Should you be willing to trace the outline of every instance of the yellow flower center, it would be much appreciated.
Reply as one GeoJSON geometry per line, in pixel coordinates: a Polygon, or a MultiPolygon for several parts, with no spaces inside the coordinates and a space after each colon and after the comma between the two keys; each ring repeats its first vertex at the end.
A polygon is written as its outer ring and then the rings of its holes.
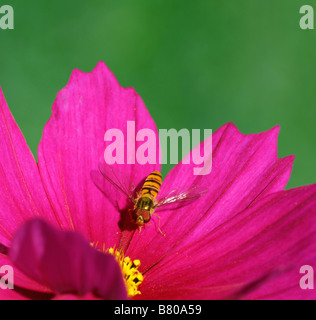
{"type": "Polygon", "coordinates": [[[140,260],[131,260],[130,257],[125,257],[123,252],[118,250],[114,248],[106,249],[103,245],[102,249],[98,248],[98,243],[91,243],[91,246],[100,251],[111,254],[115,259],[118,263],[121,269],[123,277],[126,287],[128,296],[131,297],[142,293],[138,289],[144,278],[142,274],[138,269],[140,265],[140,260]]]}
{"type": "Polygon", "coordinates": [[[124,281],[127,289],[127,293],[129,297],[132,297],[136,295],[141,293],[138,289],[139,286],[142,282],[144,278],[143,277],[142,273],[138,271],[138,269],[140,265],[140,260],[131,260],[130,257],[124,257],[124,254],[120,251],[117,250],[113,248],[110,248],[107,252],[115,257],[116,260],[119,264],[121,268],[123,276],[124,281]]]}

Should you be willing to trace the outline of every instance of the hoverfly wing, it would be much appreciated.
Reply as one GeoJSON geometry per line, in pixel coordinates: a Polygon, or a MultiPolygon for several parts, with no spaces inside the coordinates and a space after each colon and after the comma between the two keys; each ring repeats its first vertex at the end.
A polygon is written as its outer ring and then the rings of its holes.
{"type": "Polygon", "coordinates": [[[128,181],[128,177],[118,169],[117,168],[113,168],[112,166],[105,163],[99,163],[99,170],[104,178],[108,180],[113,186],[119,190],[124,194],[133,202],[134,202],[134,197],[135,187],[132,182],[128,181]]]}
{"type": "Polygon", "coordinates": [[[194,201],[205,195],[208,191],[208,188],[204,187],[196,186],[191,186],[187,187],[181,187],[173,190],[166,195],[159,199],[156,205],[155,204],[155,208],[159,208],[163,207],[168,206],[168,209],[173,209],[180,208],[187,205],[191,204],[194,201]]]}
{"type": "Polygon", "coordinates": [[[94,183],[98,188],[112,203],[116,207],[118,207],[122,197],[121,196],[122,194],[127,198],[133,203],[135,203],[135,188],[126,175],[117,169],[112,166],[105,163],[99,163],[98,167],[99,171],[95,170],[91,172],[91,177],[94,183]]]}

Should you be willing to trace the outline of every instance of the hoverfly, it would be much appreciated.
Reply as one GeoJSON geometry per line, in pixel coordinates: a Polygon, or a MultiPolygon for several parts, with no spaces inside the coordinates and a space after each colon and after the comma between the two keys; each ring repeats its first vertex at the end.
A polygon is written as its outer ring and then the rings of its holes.
{"type": "MultiPolygon", "coordinates": [[[[201,197],[207,193],[208,189],[203,187],[195,186],[185,187],[181,187],[171,191],[164,196],[160,196],[157,201],[157,197],[161,187],[162,181],[162,177],[160,171],[154,171],[149,174],[143,183],[139,191],[137,191],[134,185],[126,182],[126,177],[119,171],[104,163],[99,163],[99,170],[103,177],[109,182],[118,190],[127,197],[133,206],[129,211],[129,213],[132,221],[138,228],[141,232],[141,228],[151,220],[152,215],[156,215],[159,219],[160,223],[160,217],[154,213],[156,209],[166,206],[177,208],[183,205],[185,205],[201,197]]],[[[164,234],[159,227],[159,231],[164,235],[164,234]]],[[[107,194],[105,189],[103,193],[107,194]]]]}

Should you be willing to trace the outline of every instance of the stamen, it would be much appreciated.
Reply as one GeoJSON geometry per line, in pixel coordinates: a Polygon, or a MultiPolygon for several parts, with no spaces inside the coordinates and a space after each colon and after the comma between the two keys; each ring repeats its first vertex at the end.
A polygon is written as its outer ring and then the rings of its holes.
{"type": "Polygon", "coordinates": [[[138,289],[144,278],[142,274],[138,269],[141,263],[139,259],[133,260],[129,257],[125,257],[123,252],[111,247],[112,248],[106,249],[103,245],[102,248],[98,248],[98,243],[91,243],[91,246],[105,253],[108,253],[115,257],[115,259],[121,267],[123,277],[126,287],[128,296],[131,297],[142,293],[138,289]]]}
{"type": "Polygon", "coordinates": [[[144,278],[142,274],[138,270],[138,269],[140,265],[140,260],[131,260],[130,257],[124,257],[123,251],[119,251],[113,248],[108,249],[108,253],[114,256],[116,260],[119,264],[121,268],[124,280],[126,285],[128,296],[131,297],[141,293],[138,289],[139,285],[142,283],[144,278]]]}

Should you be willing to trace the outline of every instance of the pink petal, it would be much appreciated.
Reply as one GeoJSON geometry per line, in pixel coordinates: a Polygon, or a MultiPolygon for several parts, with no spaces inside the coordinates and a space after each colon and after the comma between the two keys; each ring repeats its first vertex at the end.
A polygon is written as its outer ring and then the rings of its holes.
{"type": "Polygon", "coordinates": [[[126,299],[126,289],[123,280],[120,268],[114,258],[110,255],[102,253],[92,248],[80,234],[70,232],[60,231],[54,228],[42,220],[36,219],[28,222],[18,231],[13,240],[10,250],[10,257],[15,266],[28,276],[38,282],[52,289],[52,291],[61,294],[65,294],[69,293],[81,296],[91,293],[104,299],[126,299]]]}
{"type": "Polygon", "coordinates": [[[244,290],[240,292],[236,295],[238,299],[249,300],[315,300],[315,289],[301,289],[299,286],[300,281],[303,276],[299,271],[302,266],[307,264],[302,263],[304,260],[314,264],[311,266],[315,269],[315,265],[316,257],[314,253],[309,253],[309,257],[305,251],[305,258],[303,258],[301,263],[297,264],[297,266],[293,266],[287,270],[285,270],[281,273],[277,272],[270,277],[265,280],[262,284],[251,289],[253,290],[244,290]]]}
{"type": "Polygon", "coordinates": [[[0,254],[0,266],[2,266],[7,265],[12,266],[14,271],[14,284],[15,290],[16,288],[15,293],[12,293],[12,290],[0,290],[0,294],[2,293],[1,297],[0,295],[0,300],[5,296],[8,294],[10,295],[14,294],[22,296],[21,297],[21,298],[25,298],[25,294],[24,297],[19,289],[19,288],[23,288],[22,292],[29,293],[29,296],[34,296],[34,292],[37,295],[41,295],[41,292],[45,297],[49,294],[51,294],[51,290],[28,277],[18,269],[13,267],[11,260],[8,256],[7,253],[5,254],[0,254]]]}
{"type": "MultiPolygon", "coordinates": [[[[116,245],[122,247],[132,235],[135,230],[123,232],[119,227],[121,216],[111,203],[98,189],[91,178],[91,173],[98,170],[98,164],[103,158],[105,147],[104,137],[106,130],[115,128],[120,129],[126,137],[127,121],[135,121],[136,131],[142,128],[149,128],[156,132],[156,127],[143,102],[133,88],[124,88],[120,86],[116,78],[104,63],[100,62],[91,73],[85,73],[78,70],[74,70],[67,86],[57,94],[57,98],[53,106],[53,113],[45,128],[38,152],[38,159],[40,171],[48,194],[55,211],[59,213],[62,221],[71,229],[82,232],[93,242],[97,242],[108,247],[116,245]]],[[[114,168],[120,167],[128,179],[137,183],[158,166],[152,165],[136,165],[114,165],[114,168]]],[[[127,199],[124,195],[120,195],[120,202],[125,204],[127,199]]],[[[119,192],[116,188],[111,196],[116,197],[119,192]]],[[[105,187],[110,188],[110,184],[105,181],[105,187]]]]}
{"type": "Polygon", "coordinates": [[[277,159],[277,137],[279,128],[277,127],[263,133],[247,135],[241,134],[233,124],[227,124],[215,132],[212,137],[203,142],[210,148],[212,138],[212,170],[209,175],[201,176],[193,176],[193,170],[194,164],[190,165],[178,164],[167,176],[162,184],[161,195],[166,190],[171,190],[181,185],[189,185],[196,184],[209,189],[208,194],[197,200],[191,205],[175,210],[155,211],[161,218],[161,230],[167,235],[164,237],[157,231],[158,221],[154,216],[155,225],[146,227],[143,233],[135,235],[129,247],[127,254],[134,258],[140,259],[142,263],[142,270],[145,271],[157,263],[167,255],[172,254],[177,250],[186,245],[203,238],[244,209],[270,193],[283,190],[290,176],[293,161],[293,157],[277,159]]]}
{"type": "Polygon", "coordinates": [[[8,108],[4,97],[0,88],[0,192],[1,196],[0,207],[0,243],[8,245],[12,236],[20,225],[31,217],[40,216],[44,217],[52,222],[56,222],[56,218],[48,200],[42,184],[37,165],[31,152],[28,147],[22,134],[8,108]]]}
{"type": "Polygon", "coordinates": [[[5,266],[7,265],[12,267],[14,273],[13,278],[13,282],[14,290],[10,289],[0,290],[0,300],[19,300],[34,299],[38,300],[39,299],[43,300],[50,299],[54,295],[51,290],[28,277],[18,269],[12,266],[12,262],[8,255],[9,248],[7,248],[0,244],[0,266],[5,266]]]}
{"type": "Polygon", "coordinates": [[[0,290],[0,300],[49,300],[53,298],[55,296],[51,292],[47,292],[30,290],[25,288],[14,285],[14,289],[10,289],[0,290]]]}
{"type": "Polygon", "coordinates": [[[19,294],[14,290],[7,289],[5,290],[0,290],[0,300],[29,300],[23,296],[19,294]]]}
{"type": "Polygon", "coordinates": [[[83,296],[79,296],[72,294],[64,294],[55,296],[53,300],[99,300],[98,298],[93,295],[94,294],[89,293],[89,294],[83,296]]]}
{"type": "Polygon", "coordinates": [[[316,185],[313,185],[271,194],[249,208],[236,215],[198,241],[180,249],[167,256],[145,274],[146,280],[142,288],[142,298],[179,299],[240,299],[244,298],[259,299],[272,299],[276,298],[291,299],[309,299],[313,296],[310,290],[302,290],[299,285],[299,279],[303,275],[299,274],[300,266],[307,265],[316,266],[316,185]],[[150,289],[154,287],[154,296],[150,289]]]}

